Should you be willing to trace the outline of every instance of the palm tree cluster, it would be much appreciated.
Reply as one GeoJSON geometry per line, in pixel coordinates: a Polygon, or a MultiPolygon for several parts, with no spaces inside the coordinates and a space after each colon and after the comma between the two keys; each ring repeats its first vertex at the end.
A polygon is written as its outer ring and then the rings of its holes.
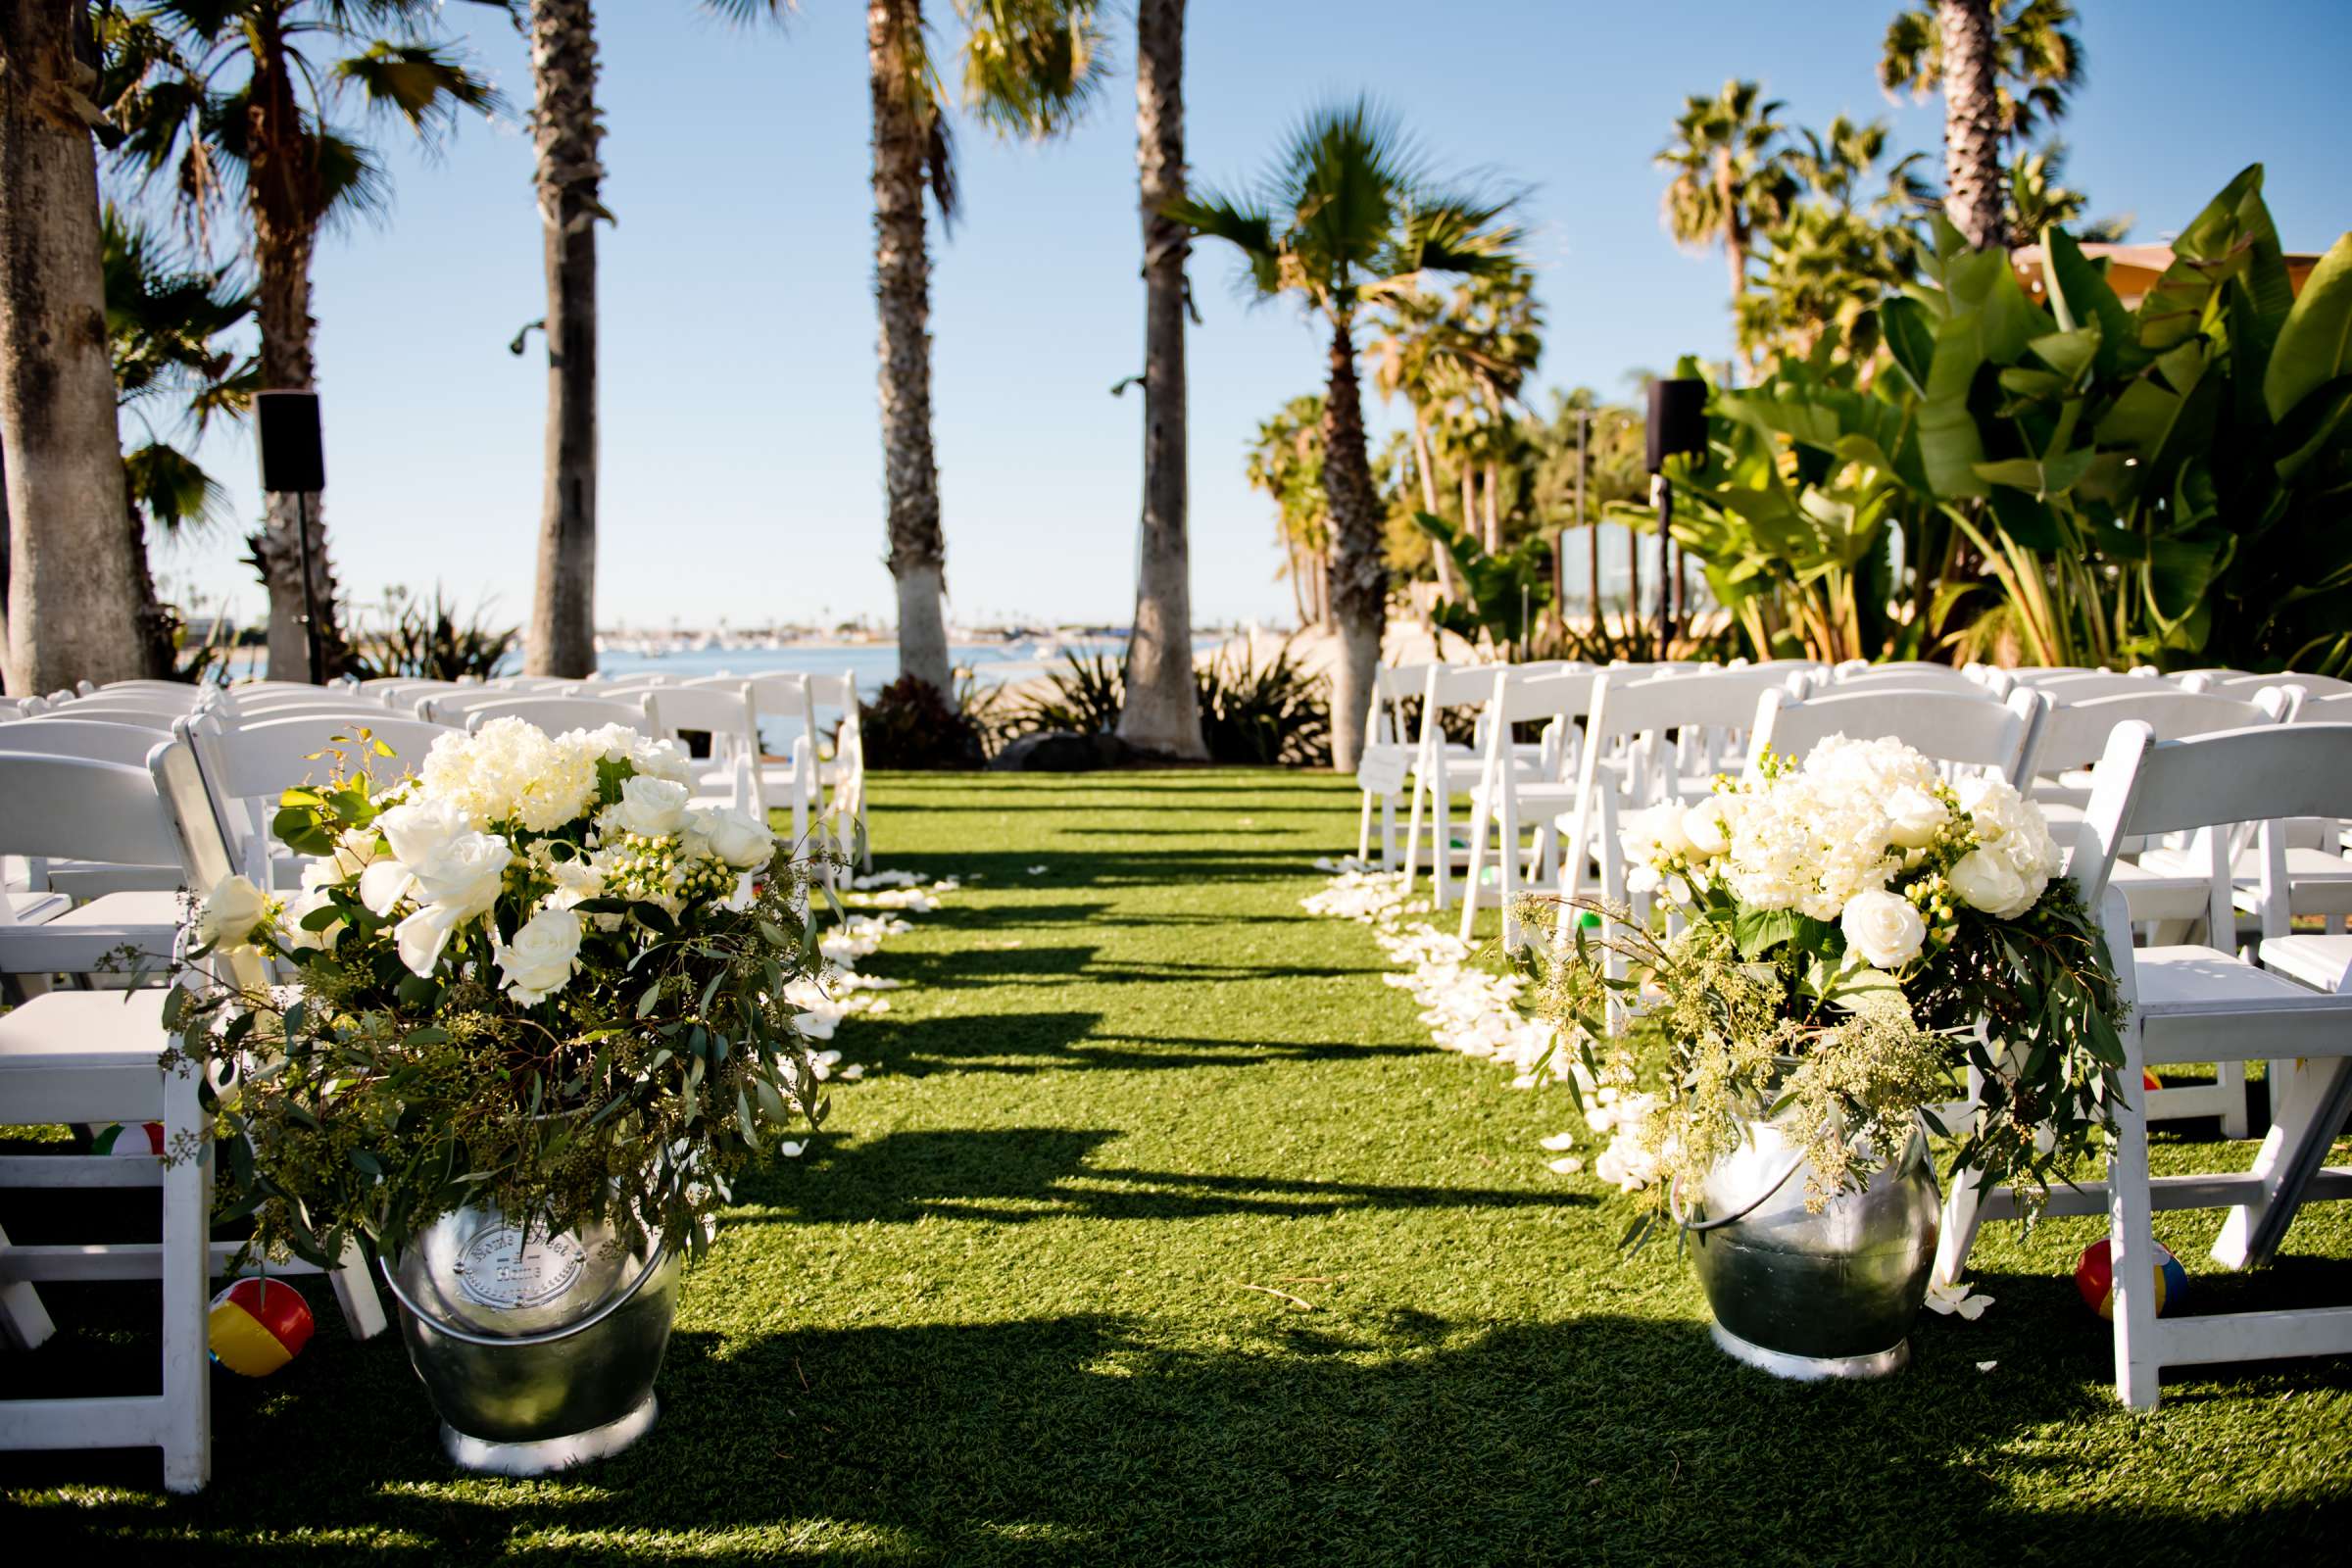
{"type": "MultiPolygon", "coordinates": [[[[1757,81],[1730,80],[1716,94],[1690,96],[1656,161],[1671,175],[1661,204],[1665,226],[1677,241],[1694,248],[1722,248],[1731,276],[1737,363],[1756,373],[1781,360],[1824,353],[1866,366],[1880,341],[1876,301],[1915,278],[1930,220],[1940,210],[1976,247],[2030,244],[2052,222],[2077,222],[2088,199],[2062,183],[2065,146],[2033,140],[2060,121],[2083,78],[2084,57],[2068,0],[1939,0],[1898,13],[1886,33],[1878,78],[1886,91],[1922,97],[1941,91],[1947,107],[1945,190],[1930,187],[1918,153],[1891,160],[1887,124],[1837,117],[1824,131],[1790,125],[1757,81]]],[[[2088,237],[2113,239],[2129,224],[2106,220],[2089,227],[2088,237]]]]}
{"type": "Polygon", "coordinates": [[[1360,323],[1391,303],[1418,289],[1429,272],[1491,278],[1515,270],[1514,193],[1441,178],[1389,112],[1361,98],[1312,111],[1297,126],[1272,165],[1250,187],[1205,191],[1174,204],[1168,212],[1195,232],[1230,244],[1241,257],[1240,286],[1249,300],[1290,299],[1320,319],[1327,335],[1327,385],[1322,416],[1322,478],[1331,533],[1327,600],[1341,648],[1333,682],[1333,753],[1337,767],[1353,768],[1387,617],[1389,586],[1382,549],[1382,521],[1364,424],[1355,336],[1360,323]]]}

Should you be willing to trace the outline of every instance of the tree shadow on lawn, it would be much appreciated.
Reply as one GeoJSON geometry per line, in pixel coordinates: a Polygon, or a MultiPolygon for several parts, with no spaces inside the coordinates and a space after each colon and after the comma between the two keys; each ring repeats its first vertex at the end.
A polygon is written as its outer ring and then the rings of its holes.
{"type": "MultiPolygon", "coordinates": [[[[37,1468],[139,1489],[128,1498],[89,1494],[18,1512],[16,1538],[141,1550],[172,1562],[477,1563],[511,1554],[594,1564],[771,1562],[807,1558],[969,1563],[2095,1562],[2233,1562],[2283,1550],[2307,1561],[2342,1520],[2341,1493],[2257,1507],[2231,1493],[2230,1477],[2269,1460],[2241,1449],[2214,1456],[2225,1474],[2190,1488],[2191,1456],[2173,1456],[2180,1489],[2155,1507],[2142,1495],[2162,1474],[2164,1426],[2118,1413],[2097,1361],[2068,1348],[2025,1378],[1979,1375],[1968,1334],[1936,1321],[1921,1326],[1916,1363],[1898,1378],[1865,1384],[1784,1384],[1727,1361],[1695,1321],[1602,1314],[1498,1324],[1341,1300],[1312,1314],[1235,1290],[1230,1311],[1191,1304],[1189,1321],[1108,1310],[994,1322],[828,1326],[759,1337],[678,1333],[660,1381],[661,1423],[630,1451],[565,1478],[453,1483],[424,1401],[392,1338],[350,1349],[334,1379],[290,1377],[277,1393],[219,1399],[217,1480],[201,1497],[156,1501],[151,1459],[81,1454],[37,1468]],[[2104,1499],[2038,1508],[2018,1498],[2026,1491],[2104,1499]],[[2088,1448],[2050,1448],[2051,1431],[2105,1440],[2088,1448]]],[[[2232,1392],[2287,1415],[2294,1385],[2232,1392]]]]}
{"type": "Polygon", "coordinates": [[[1232,1216],[1293,1218],[1371,1210],[1562,1208],[1591,1206],[1593,1197],[1570,1192],[1315,1181],[1268,1176],[1152,1170],[1089,1163],[1094,1152],[1122,1136],[1113,1130],[1039,1127],[897,1131],[854,1142],[819,1142],[794,1170],[747,1176],[738,1197],[753,1213],[730,1215],[728,1224],[900,1224],[935,1217],[1020,1223],[1052,1218],[1158,1221],[1232,1216]]]}
{"type": "Polygon", "coordinates": [[[1284,963],[1220,963],[1136,959],[1100,963],[1096,945],[1042,945],[1013,947],[961,947],[946,952],[894,951],[886,966],[889,977],[917,987],[965,988],[1081,978],[1092,984],[1247,984],[1295,980],[1371,977],[1385,972],[1374,963],[1347,966],[1284,963]]]}
{"type": "Polygon", "coordinates": [[[1218,1040],[1209,1038],[1117,1034],[1097,1039],[1104,1015],[1089,1011],[1046,1011],[998,1014],[974,1013],[911,1020],[892,1014],[859,1018],[846,1054],[892,1075],[916,1078],[951,1072],[1018,1075],[1078,1069],[1152,1070],[1208,1067],[1244,1068],[1279,1062],[1363,1059],[1378,1056],[1420,1056],[1431,1051],[1426,1045],[1327,1041],[1218,1040]]]}

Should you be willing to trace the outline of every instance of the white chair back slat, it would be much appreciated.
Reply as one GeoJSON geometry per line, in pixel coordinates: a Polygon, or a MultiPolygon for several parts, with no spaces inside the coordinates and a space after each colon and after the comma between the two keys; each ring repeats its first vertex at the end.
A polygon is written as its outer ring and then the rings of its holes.
{"type": "Polygon", "coordinates": [[[650,694],[630,699],[608,700],[509,694],[502,700],[469,706],[463,712],[463,725],[471,733],[500,717],[518,717],[551,734],[621,724],[652,737],[662,733],[656,701],[650,694]]]}
{"type": "Polygon", "coordinates": [[[2023,687],[1997,703],[1982,692],[1902,690],[1849,693],[1834,688],[1825,694],[1798,700],[1769,689],[1760,697],[1752,727],[1748,766],[1752,771],[1766,751],[1800,761],[1820,742],[1838,734],[1857,739],[1892,738],[1918,751],[1947,771],[1985,768],[2022,787],[2030,777],[2047,699],[2023,687]]]}
{"type": "Polygon", "coordinates": [[[8,803],[0,816],[0,855],[141,865],[180,863],[180,842],[147,768],[73,757],[0,753],[0,799],[8,803]]]}
{"type": "Polygon", "coordinates": [[[148,727],[46,715],[14,721],[0,730],[0,752],[75,758],[110,762],[119,765],[144,767],[149,755],[162,743],[163,735],[148,727]]]}

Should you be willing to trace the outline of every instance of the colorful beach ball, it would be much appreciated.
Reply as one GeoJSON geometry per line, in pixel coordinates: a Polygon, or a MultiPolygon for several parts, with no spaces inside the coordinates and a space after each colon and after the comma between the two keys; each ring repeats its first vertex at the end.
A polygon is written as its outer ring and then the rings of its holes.
{"type": "MultiPolygon", "coordinates": [[[[2108,1240],[2102,1239],[2084,1250],[2075,1271],[2076,1282],[2084,1300],[2102,1319],[2113,1320],[2112,1269],[2108,1240]]],[[[2189,1283],[2182,1265],[2160,1244],[2155,1245],[2157,1260],[2153,1267],[2155,1312],[2160,1315],[2184,1297],[2189,1283]]]]}
{"type": "Polygon", "coordinates": [[[164,1130],[162,1122],[148,1122],[141,1124],[112,1124],[99,1129],[91,1145],[92,1154],[125,1157],[161,1157],[164,1152],[164,1130]]]}
{"type": "Polygon", "coordinates": [[[301,1294],[283,1281],[249,1277],[237,1280],[213,1298],[209,1318],[209,1340],[214,1360],[232,1371],[248,1377],[264,1377],[281,1368],[303,1349],[315,1332],[312,1313],[301,1294]]]}

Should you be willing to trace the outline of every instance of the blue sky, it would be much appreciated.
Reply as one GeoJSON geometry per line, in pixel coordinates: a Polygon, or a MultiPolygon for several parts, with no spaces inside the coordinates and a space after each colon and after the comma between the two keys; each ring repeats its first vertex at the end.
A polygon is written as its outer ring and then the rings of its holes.
{"type": "MultiPolygon", "coordinates": [[[[620,221],[602,236],[603,462],[600,624],[749,623],[888,613],[874,374],[863,9],[856,0],[810,0],[787,28],[732,29],[681,0],[606,0],[600,8],[608,202],[620,221]]],[[[1658,227],[1655,153],[1684,95],[1753,75],[1802,123],[1885,115],[1904,147],[1939,152],[1939,106],[1887,103],[1872,74],[1891,0],[1659,0],[1638,7],[1533,0],[1193,0],[1188,31],[1188,136],[1195,178],[1225,184],[1252,172],[1310,103],[1368,90],[1395,108],[1444,167],[1488,170],[1532,185],[1529,251],[1550,324],[1538,387],[1586,383],[1617,395],[1627,369],[1719,349],[1726,327],[1722,259],[1678,252],[1658,227]]],[[[328,241],[318,264],[318,363],[330,472],[329,519],[343,584],[367,598],[390,583],[490,597],[507,619],[526,615],[540,495],[544,356],[506,353],[515,328],[543,314],[539,229],[530,187],[527,57],[506,23],[457,4],[448,13],[511,101],[503,123],[469,123],[436,156],[384,128],[394,209],[328,241]]],[[[968,122],[959,135],[964,215],[952,241],[934,244],[935,409],[953,612],[967,622],[1011,616],[1123,621],[1132,606],[1141,400],[1107,395],[1142,360],[1130,19],[1114,24],[1119,71],[1077,134],[1053,147],[1006,146],[968,122]]],[[[2352,222],[2352,162],[2340,153],[2343,84],[2352,77],[2352,5],[2327,0],[2213,5],[2160,0],[2079,0],[2091,78],[2064,131],[2096,212],[2135,214],[2134,240],[2167,236],[2245,163],[2267,164],[2269,200],[2290,249],[2322,250],[2352,222]]],[[[1194,609],[1201,621],[1287,620],[1267,502],[1242,482],[1243,454],[1256,420],[1320,380],[1319,339],[1291,309],[1241,305],[1229,256],[1205,246],[1193,265],[1204,323],[1191,334],[1194,609]]],[[[158,560],[167,580],[254,615],[262,599],[227,530],[158,560]]],[[[242,519],[257,510],[250,446],[233,434],[206,445],[242,519]]],[[[928,0],[934,24],[953,35],[951,0],[928,0]]]]}

